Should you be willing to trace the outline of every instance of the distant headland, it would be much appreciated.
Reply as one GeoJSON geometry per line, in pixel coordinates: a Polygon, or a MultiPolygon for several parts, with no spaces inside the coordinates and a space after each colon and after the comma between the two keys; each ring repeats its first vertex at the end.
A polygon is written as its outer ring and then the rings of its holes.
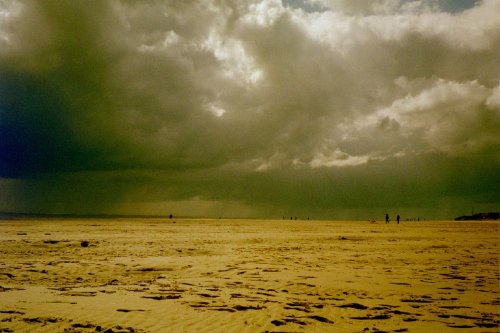
{"type": "Polygon", "coordinates": [[[462,216],[455,218],[455,221],[472,221],[491,220],[498,220],[500,216],[500,212],[490,212],[488,213],[479,213],[468,216],[462,216]]]}

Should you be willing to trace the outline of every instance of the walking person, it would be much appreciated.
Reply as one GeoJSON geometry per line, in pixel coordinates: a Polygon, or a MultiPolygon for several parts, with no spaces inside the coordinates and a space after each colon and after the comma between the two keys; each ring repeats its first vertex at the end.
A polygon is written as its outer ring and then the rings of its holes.
{"type": "Polygon", "coordinates": [[[401,223],[400,222],[400,216],[398,213],[397,218],[397,224],[401,223]]]}
{"type": "Polygon", "coordinates": [[[385,218],[386,224],[390,223],[389,222],[389,215],[390,214],[386,213],[385,218]]]}

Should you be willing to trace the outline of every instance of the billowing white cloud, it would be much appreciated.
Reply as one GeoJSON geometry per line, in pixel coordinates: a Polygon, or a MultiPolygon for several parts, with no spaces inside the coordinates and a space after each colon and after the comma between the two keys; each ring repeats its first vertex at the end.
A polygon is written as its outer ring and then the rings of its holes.
{"type": "Polygon", "coordinates": [[[500,84],[494,88],[491,93],[491,94],[486,101],[486,105],[491,108],[494,109],[499,109],[500,107],[500,84]]]}
{"type": "MultiPolygon", "coordinates": [[[[390,132],[395,136],[394,141],[398,138],[404,138],[406,142],[400,149],[408,149],[413,146],[423,150],[431,150],[456,154],[467,154],[491,145],[500,140],[497,129],[500,124],[498,110],[485,108],[484,104],[492,92],[475,81],[462,83],[433,79],[425,90],[419,92],[415,95],[409,94],[402,98],[394,101],[389,107],[383,108],[372,115],[357,121],[357,131],[367,131],[373,133],[379,130],[390,132]]],[[[412,91],[411,84],[403,77],[397,80],[400,84],[412,91]]]]}

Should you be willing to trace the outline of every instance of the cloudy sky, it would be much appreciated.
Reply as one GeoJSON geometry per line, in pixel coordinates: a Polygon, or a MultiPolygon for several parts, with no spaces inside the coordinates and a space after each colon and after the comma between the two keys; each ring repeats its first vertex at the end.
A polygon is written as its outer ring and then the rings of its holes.
{"type": "Polygon", "coordinates": [[[382,218],[386,211],[406,217],[449,218],[475,211],[500,210],[500,1],[496,0],[249,0],[157,1],[0,0],[0,211],[37,213],[118,214],[165,214],[220,217],[239,217],[382,218]]]}

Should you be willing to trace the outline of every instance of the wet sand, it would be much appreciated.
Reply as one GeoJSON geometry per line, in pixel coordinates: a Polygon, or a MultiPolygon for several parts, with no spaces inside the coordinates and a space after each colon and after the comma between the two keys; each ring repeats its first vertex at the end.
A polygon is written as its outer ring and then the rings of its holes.
{"type": "Polygon", "coordinates": [[[329,332],[499,332],[500,279],[499,260],[500,222],[404,222],[397,224],[358,222],[229,220],[115,219],[27,220],[0,220],[0,332],[329,332]]]}

